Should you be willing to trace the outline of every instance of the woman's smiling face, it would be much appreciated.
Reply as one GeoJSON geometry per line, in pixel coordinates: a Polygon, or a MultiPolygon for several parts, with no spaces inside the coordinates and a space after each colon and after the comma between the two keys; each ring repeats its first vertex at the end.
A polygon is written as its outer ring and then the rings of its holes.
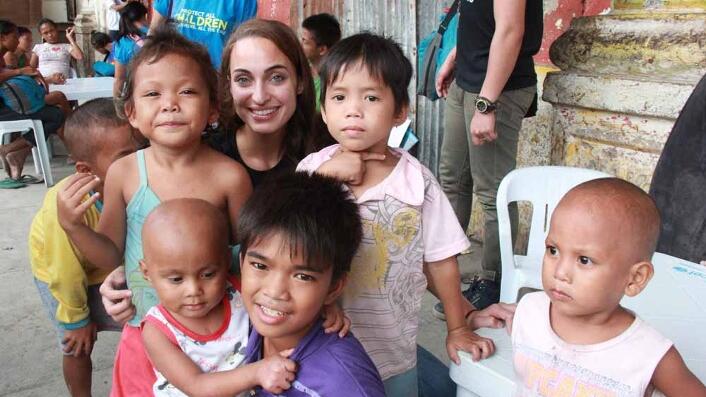
{"type": "Polygon", "coordinates": [[[235,44],[230,55],[230,88],[235,110],[240,119],[254,132],[265,134],[278,133],[282,131],[296,110],[296,101],[297,95],[300,90],[295,67],[285,54],[281,52],[273,42],[267,39],[256,37],[249,37],[240,40],[235,44]]]}

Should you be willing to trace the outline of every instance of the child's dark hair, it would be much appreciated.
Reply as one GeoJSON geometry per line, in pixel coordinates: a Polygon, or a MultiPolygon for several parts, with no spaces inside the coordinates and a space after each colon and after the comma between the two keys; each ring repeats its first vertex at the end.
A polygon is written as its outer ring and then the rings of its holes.
{"type": "Polygon", "coordinates": [[[266,39],[270,41],[287,57],[294,67],[298,84],[301,88],[301,92],[296,95],[296,107],[294,113],[286,125],[286,134],[283,142],[284,150],[284,156],[296,163],[313,150],[315,139],[312,135],[312,128],[315,111],[315,97],[310,67],[307,58],[295,33],[286,25],[277,21],[253,19],[240,25],[230,37],[223,51],[220,76],[221,96],[221,114],[222,124],[229,130],[237,130],[245,124],[235,111],[230,86],[231,72],[230,74],[231,53],[239,40],[253,37],[266,39]]]}
{"type": "Polygon", "coordinates": [[[120,94],[115,103],[119,117],[127,118],[127,112],[132,110],[135,76],[137,70],[141,64],[146,63],[152,64],[166,56],[172,54],[182,56],[193,60],[199,67],[199,75],[204,79],[205,87],[208,91],[209,100],[214,107],[218,105],[218,80],[216,72],[211,63],[209,54],[205,47],[186,38],[167,25],[161,25],[150,34],[145,40],[145,44],[141,49],[131,60],[128,64],[125,82],[120,94]]]}
{"type": "Polygon", "coordinates": [[[104,141],[100,133],[104,131],[103,127],[119,127],[130,124],[118,117],[112,99],[106,98],[100,98],[91,100],[81,105],[77,108],[68,116],[64,125],[64,134],[63,141],[66,145],[73,159],[79,161],[91,161],[104,141]]]}
{"type": "Polygon", "coordinates": [[[314,40],[318,46],[326,46],[330,48],[341,39],[341,31],[339,22],[333,15],[326,13],[319,14],[313,15],[303,20],[302,27],[308,30],[313,36],[314,40]]]}
{"type": "Polygon", "coordinates": [[[246,255],[249,247],[278,233],[284,241],[288,243],[291,254],[295,255],[299,249],[307,265],[322,271],[332,266],[332,281],[336,281],[350,269],[351,262],[362,238],[362,228],[357,205],[341,183],[332,178],[320,175],[298,172],[269,180],[255,190],[241,211],[238,224],[238,234],[240,241],[242,255],[246,255]]]}
{"type": "Polygon", "coordinates": [[[142,36],[142,32],[135,25],[135,23],[146,18],[148,11],[146,7],[139,2],[135,1],[133,2],[129,2],[120,10],[119,34],[119,38],[130,35],[142,36]]]}
{"type": "Polygon", "coordinates": [[[57,28],[57,24],[51,19],[47,18],[41,18],[37,25],[37,29],[40,30],[43,25],[47,24],[54,27],[55,28],[57,28]]]}
{"type": "Polygon", "coordinates": [[[321,84],[321,107],[325,106],[327,87],[336,81],[340,73],[349,67],[353,67],[360,63],[374,77],[391,89],[395,102],[395,113],[398,114],[404,107],[409,105],[408,87],[412,76],[412,65],[398,44],[393,39],[365,32],[348,37],[334,45],[324,58],[319,66],[319,75],[323,84],[321,84]]]}
{"type": "Polygon", "coordinates": [[[10,21],[6,20],[0,20],[0,35],[7,35],[17,31],[17,25],[14,23],[10,21]]]}
{"type": "Polygon", "coordinates": [[[18,36],[20,36],[20,37],[27,34],[32,34],[31,30],[27,28],[22,26],[18,26],[17,29],[18,36]]]}
{"type": "Polygon", "coordinates": [[[91,44],[94,49],[100,49],[105,48],[108,44],[112,42],[109,35],[102,32],[97,31],[93,31],[90,38],[91,44]]]}

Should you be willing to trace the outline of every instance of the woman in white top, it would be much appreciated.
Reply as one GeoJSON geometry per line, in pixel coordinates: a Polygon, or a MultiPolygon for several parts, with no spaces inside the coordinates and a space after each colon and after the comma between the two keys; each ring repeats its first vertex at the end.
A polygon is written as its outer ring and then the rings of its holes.
{"type": "Polygon", "coordinates": [[[69,27],[66,31],[66,36],[69,44],[63,43],[59,43],[59,35],[56,23],[49,19],[43,18],[38,25],[39,32],[44,42],[34,46],[30,65],[38,69],[40,73],[44,76],[47,82],[51,84],[63,84],[70,75],[70,65],[71,57],[79,61],[83,59],[83,53],[75,41],[75,33],[73,27],[69,27]]]}

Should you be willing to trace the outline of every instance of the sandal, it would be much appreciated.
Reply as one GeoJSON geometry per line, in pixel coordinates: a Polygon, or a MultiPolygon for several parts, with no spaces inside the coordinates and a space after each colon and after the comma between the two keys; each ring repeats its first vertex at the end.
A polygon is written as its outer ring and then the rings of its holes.
{"type": "Polygon", "coordinates": [[[27,186],[26,184],[11,178],[7,178],[1,181],[0,182],[0,189],[15,189],[22,188],[27,186]]]}
{"type": "Polygon", "coordinates": [[[31,175],[22,175],[22,176],[16,179],[16,181],[27,184],[39,184],[44,183],[44,180],[31,175]]]}

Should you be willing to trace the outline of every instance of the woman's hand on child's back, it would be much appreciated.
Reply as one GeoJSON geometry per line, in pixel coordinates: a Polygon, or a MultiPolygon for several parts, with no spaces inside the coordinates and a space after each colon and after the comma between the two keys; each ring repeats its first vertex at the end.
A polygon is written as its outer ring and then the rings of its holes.
{"type": "Polygon", "coordinates": [[[460,364],[460,359],[458,355],[458,350],[464,351],[471,354],[473,361],[478,361],[486,358],[493,354],[495,349],[492,340],[482,337],[474,333],[469,327],[464,326],[449,331],[447,335],[446,345],[448,354],[451,360],[458,365],[460,364]]]}
{"type": "Polygon", "coordinates": [[[296,363],[288,358],[295,349],[289,349],[263,359],[254,364],[258,366],[256,374],[256,381],[262,388],[271,393],[276,394],[280,394],[291,387],[291,382],[295,379],[297,368],[296,363]]]}
{"type": "Polygon", "coordinates": [[[95,341],[97,337],[97,331],[95,323],[90,322],[83,327],[77,329],[65,331],[64,338],[62,342],[64,346],[64,353],[70,353],[75,357],[90,356],[95,341]]]}
{"type": "Polygon", "coordinates": [[[130,320],[134,316],[136,311],[134,306],[131,301],[131,291],[127,289],[124,266],[120,266],[114,270],[109,274],[101,285],[99,290],[101,294],[104,307],[113,320],[119,324],[123,324],[130,320]]]}
{"type": "Polygon", "coordinates": [[[333,177],[342,182],[353,185],[358,185],[363,182],[366,169],[366,161],[381,161],[385,160],[385,155],[376,153],[343,151],[339,149],[330,160],[326,161],[317,169],[317,173],[333,177]]]}
{"type": "Polygon", "coordinates": [[[82,226],[87,227],[84,222],[84,216],[87,210],[94,205],[101,195],[94,193],[85,201],[84,197],[96,188],[100,182],[99,178],[93,175],[85,173],[77,173],[67,178],[67,181],[57,195],[57,207],[59,222],[63,229],[69,232],[82,226]]]}
{"type": "Polygon", "coordinates": [[[351,321],[345,314],[342,308],[335,302],[331,304],[323,306],[323,315],[324,321],[322,325],[326,334],[337,332],[340,337],[344,337],[350,330],[351,321]]]}

